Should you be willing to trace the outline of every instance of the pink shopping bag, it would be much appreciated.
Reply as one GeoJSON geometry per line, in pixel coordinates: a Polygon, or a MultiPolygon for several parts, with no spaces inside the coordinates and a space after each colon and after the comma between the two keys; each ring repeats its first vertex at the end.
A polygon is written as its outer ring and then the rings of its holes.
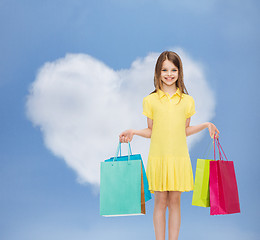
{"type": "Polygon", "coordinates": [[[210,215],[230,214],[235,213],[240,213],[240,208],[238,190],[233,161],[229,161],[228,160],[220,144],[219,139],[215,139],[214,135],[214,161],[210,161],[210,176],[209,180],[210,192],[210,215]],[[215,141],[219,151],[220,160],[216,160],[215,151],[215,141]],[[220,149],[221,148],[227,160],[227,162],[223,160],[220,149]]]}

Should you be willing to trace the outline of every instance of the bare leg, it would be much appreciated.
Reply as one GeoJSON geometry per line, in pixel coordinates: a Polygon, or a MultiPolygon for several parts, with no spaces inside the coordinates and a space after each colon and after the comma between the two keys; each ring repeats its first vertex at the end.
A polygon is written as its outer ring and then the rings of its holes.
{"type": "Polygon", "coordinates": [[[169,191],[168,202],[168,210],[169,214],[168,225],[168,230],[169,240],[178,240],[179,233],[180,229],[181,219],[180,202],[181,196],[181,192],[175,191],[169,191]]]}
{"type": "Polygon", "coordinates": [[[165,233],[166,217],[165,217],[167,205],[168,192],[166,191],[154,191],[155,196],[154,209],[153,217],[154,223],[154,227],[156,240],[165,240],[165,233]]]}

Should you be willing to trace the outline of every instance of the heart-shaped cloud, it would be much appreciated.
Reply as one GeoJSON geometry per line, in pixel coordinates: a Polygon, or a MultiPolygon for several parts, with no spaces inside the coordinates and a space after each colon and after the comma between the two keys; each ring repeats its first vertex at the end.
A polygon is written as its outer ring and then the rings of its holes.
{"type": "MultiPolygon", "coordinates": [[[[68,54],[64,57],[53,62],[45,63],[40,69],[35,80],[31,86],[27,101],[27,116],[35,126],[39,126],[43,134],[46,147],[59,157],[65,160],[68,166],[76,171],[79,183],[88,183],[94,186],[94,191],[98,193],[100,178],[100,162],[114,156],[118,143],[120,133],[128,128],[142,129],[147,127],[146,117],[142,113],[142,99],[154,90],[153,80],[155,63],[160,53],[150,53],[144,58],[139,58],[132,63],[130,69],[114,70],[110,68],[102,62],[86,54],[68,54]]],[[[180,48],[173,49],[182,58],[184,69],[184,81],[190,95],[194,96],[196,113],[192,118],[193,125],[208,121],[214,116],[215,101],[213,92],[209,87],[203,72],[203,65],[193,60],[180,48]]],[[[133,154],[140,153],[146,166],[150,140],[135,136],[131,144],[133,154]]],[[[201,137],[201,133],[188,137],[188,147],[201,137]]],[[[127,144],[124,155],[127,153],[127,144]]]]}

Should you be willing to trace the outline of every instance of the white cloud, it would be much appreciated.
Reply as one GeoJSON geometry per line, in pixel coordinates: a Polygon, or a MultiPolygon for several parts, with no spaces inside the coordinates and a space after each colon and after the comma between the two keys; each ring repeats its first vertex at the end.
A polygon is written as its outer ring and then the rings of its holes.
{"type": "MultiPolygon", "coordinates": [[[[99,186],[100,172],[100,163],[106,159],[114,156],[117,147],[119,134],[128,128],[142,129],[147,127],[146,118],[142,113],[142,99],[154,90],[153,79],[155,62],[160,53],[153,52],[143,58],[139,58],[134,61],[129,69],[113,70],[102,62],[86,54],[68,54],[63,58],[44,64],[39,71],[35,80],[32,84],[27,101],[27,115],[35,126],[39,126],[43,134],[46,147],[56,155],[64,159],[68,166],[76,171],[80,183],[88,183],[92,186],[99,186]]],[[[215,101],[213,93],[207,83],[203,70],[203,65],[194,60],[180,48],[171,49],[178,52],[183,61],[186,87],[195,100],[197,114],[192,117],[192,125],[208,121],[214,116],[215,101]]],[[[146,167],[149,145],[149,140],[136,136],[131,143],[133,153],[141,153],[146,167]]],[[[202,133],[188,137],[189,146],[201,138],[202,133]]],[[[122,145],[122,154],[127,154],[127,145],[122,145]]],[[[95,192],[99,188],[94,188],[95,192]]]]}

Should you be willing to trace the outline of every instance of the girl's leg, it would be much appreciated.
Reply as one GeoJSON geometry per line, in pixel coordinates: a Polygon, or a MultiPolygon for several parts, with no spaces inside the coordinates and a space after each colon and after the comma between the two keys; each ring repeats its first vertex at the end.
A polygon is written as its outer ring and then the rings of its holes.
{"type": "Polygon", "coordinates": [[[168,211],[169,215],[168,222],[168,230],[169,240],[178,240],[179,233],[181,221],[180,202],[181,196],[181,192],[175,191],[169,191],[168,202],[168,211]]]}
{"type": "Polygon", "coordinates": [[[165,233],[166,217],[165,217],[167,205],[168,192],[166,191],[154,191],[155,196],[154,209],[153,217],[154,223],[155,234],[156,240],[165,240],[165,233]]]}

